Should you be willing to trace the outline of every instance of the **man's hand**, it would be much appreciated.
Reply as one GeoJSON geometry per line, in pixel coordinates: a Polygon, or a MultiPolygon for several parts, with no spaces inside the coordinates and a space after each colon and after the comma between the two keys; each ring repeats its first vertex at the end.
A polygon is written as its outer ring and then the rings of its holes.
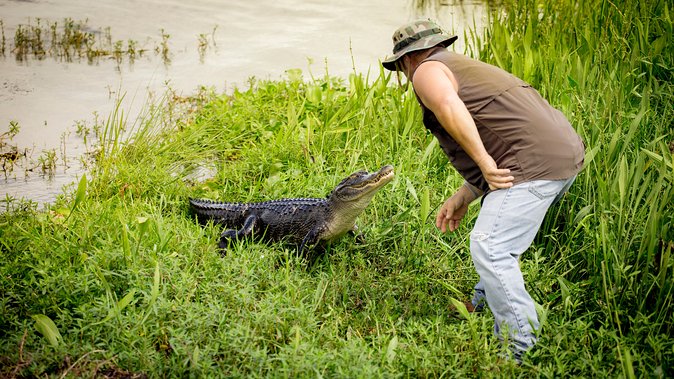
{"type": "Polygon", "coordinates": [[[466,213],[470,202],[465,200],[464,194],[460,191],[458,191],[445,202],[441,207],[436,217],[436,225],[444,234],[449,226],[450,231],[454,231],[457,229],[466,213]]]}
{"type": "Polygon", "coordinates": [[[510,173],[510,169],[499,169],[491,156],[486,154],[477,162],[476,162],[480,169],[491,190],[509,188],[513,186],[514,177],[510,173]]]}

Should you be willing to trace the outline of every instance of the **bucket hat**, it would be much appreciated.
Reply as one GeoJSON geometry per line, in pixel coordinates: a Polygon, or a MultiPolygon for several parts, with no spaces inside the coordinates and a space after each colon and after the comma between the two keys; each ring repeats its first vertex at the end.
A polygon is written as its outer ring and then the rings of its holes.
{"type": "Polygon", "coordinates": [[[459,38],[455,35],[447,35],[436,23],[429,19],[424,19],[411,22],[402,26],[395,31],[392,37],[393,43],[393,55],[386,58],[382,63],[385,68],[392,71],[396,71],[396,62],[403,56],[409,52],[426,49],[440,45],[447,48],[459,38]]]}

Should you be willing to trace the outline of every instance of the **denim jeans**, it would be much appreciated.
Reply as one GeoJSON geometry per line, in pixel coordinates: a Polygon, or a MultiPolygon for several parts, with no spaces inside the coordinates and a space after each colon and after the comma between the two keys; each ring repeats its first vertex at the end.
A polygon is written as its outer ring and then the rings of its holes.
{"type": "Polygon", "coordinates": [[[500,332],[507,330],[510,347],[517,357],[536,343],[536,330],[540,327],[533,299],[527,292],[519,264],[519,256],[529,248],[540,227],[549,207],[560,199],[574,181],[575,177],[562,180],[536,180],[518,184],[508,189],[497,190],[489,193],[485,198],[470,237],[470,248],[473,261],[480,280],[476,286],[472,302],[478,310],[485,300],[495,318],[494,331],[498,338],[504,340],[504,335],[500,332]]]}

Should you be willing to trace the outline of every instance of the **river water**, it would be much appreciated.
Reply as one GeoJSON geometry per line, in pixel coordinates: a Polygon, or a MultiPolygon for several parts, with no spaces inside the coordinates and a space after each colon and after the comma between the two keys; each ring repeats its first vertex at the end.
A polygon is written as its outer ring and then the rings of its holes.
{"type": "MultiPolygon", "coordinates": [[[[401,24],[422,17],[433,17],[447,30],[462,35],[465,28],[484,24],[486,9],[482,3],[459,2],[421,11],[414,9],[410,0],[100,0],[0,0],[0,19],[3,31],[5,52],[0,59],[0,153],[7,153],[8,148],[25,155],[13,169],[0,172],[0,200],[10,197],[28,199],[42,204],[52,202],[67,184],[74,182],[84,171],[79,159],[88,149],[77,126],[91,126],[106,119],[118,103],[131,122],[147,102],[148,96],[164,93],[168,88],[180,95],[191,95],[202,85],[220,92],[227,92],[238,86],[245,86],[248,78],[281,79],[288,68],[321,75],[327,70],[331,75],[345,77],[353,72],[378,74],[379,62],[391,50],[391,34],[401,24]],[[13,53],[15,32],[20,25],[60,23],[67,18],[85,24],[87,29],[102,35],[105,29],[114,41],[132,40],[149,51],[142,57],[119,62],[110,58],[68,61],[52,58],[17,60],[13,53]],[[18,133],[10,139],[2,134],[11,130],[11,125],[18,126],[18,133]],[[152,51],[166,46],[168,60],[152,51]],[[54,162],[56,167],[48,171],[42,168],[45,162],[54,162]]],[[[464,45],[461,37],[454,46],[456,51],[463,52],[464,45]]]]}

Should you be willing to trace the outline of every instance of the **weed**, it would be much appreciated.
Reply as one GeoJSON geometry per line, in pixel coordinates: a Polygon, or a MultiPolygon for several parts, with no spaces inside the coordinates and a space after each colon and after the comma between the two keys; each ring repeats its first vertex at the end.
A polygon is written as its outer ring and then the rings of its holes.
{"type": "Polygon", "coordinates": [[[3,139],[7,138],[12,139],[18,134],[20,130],[20,126],[18,122],[12,119],[9,123],[8,127],[8,131],[1,134],[0,135],[0,141],[1,143],[3,139]]]}
{"type": "Polygon", "coordinates": [[[85,120],[76,120],[75,123],[76,130],[76,134],[82,138],[83,138],[85,144],[87,143],[87,139],[91,132],[91,129],[87,124],[85,120]]]}
{"type": "Polygon", "coordinates": [[[8,130],[0,135],[0,161],[2,164],[2,170],[5,175],[13,170],[16,161],[22,157],[26,157],[26,152],[21,153],[17,147],[13,145],[10,145],[10,141],[19,133],[20,129],[19,123],[14,120],[10,121],[8,130]]]}
{"type": "Polygon", "coordinates": [[[163,61],[166,65],[170,64],[170,51],[169,47],[168,42],[170,38],[170,35],[166,33],[162,27],[161,32],[161,43],[155,49],[156,52],[161,55],[163,61]]]}
{"type": "MultiPolygon", "coordinates": [[[[88,63],[94,63],[102,57],[111,57],[115,59],[118,65],[126,58],[132,63],[144,54],[147,50],[136,41],[130,39],[126,41],[117,40],[113,42],[110,28],[106,27],[102,31],[93,30],[87,26],[87,21],[76,21],[67,17],[61,22],[46,22],[37,18],[35,26],[31,23],[18,25],[14,37],[14,46],[11,51],[19,62],[30,58],[39,59],[44,59],[48,57],[69,62],[86,59],[88,63]]],[[[163,35],[161,45],[156,47],[156,51],[166,60],[168,53],[167,36],[163,35]]],[[[0,23],[3,40],[2,48],[4,53],[4,26],[0,23]]]]}
{"type": "Polygon", "coordinates": [[[6,48],[6,40],[4,27],[4,23],[1,19],[0,22],[0,32],[1,36],[0,45],[0,53],[3,57],[5,56],[6,48]]]}
{"type": "Polygon", "coordinates": [[[206,50],[208,47],[208,42],[207,35],[205,34],[199,34],[198,39],[198,50],[201,62],[202,61],[203,62],[206,50]]]}
{"type": "Polygon", "coordinates": [[[43,174],[49,175],[53,175],[55,171],[56,167],[56,163],[58,159],[57,154],[55,148],[50,150],[43,150],[41,154],[38,158],[38,166],[41,170],[43,174]]]}
{"type": "Polygon", "coordinates": [[[215,33],[217,29],[217,24],[213,29],[210,35],[210,42],[209,39],[209,35],[202,33],[198,35],[198,49],[200,60],[203,63],[207,49],[212,45],[215,48],[217,45],[215,38],[215,33]]]}

